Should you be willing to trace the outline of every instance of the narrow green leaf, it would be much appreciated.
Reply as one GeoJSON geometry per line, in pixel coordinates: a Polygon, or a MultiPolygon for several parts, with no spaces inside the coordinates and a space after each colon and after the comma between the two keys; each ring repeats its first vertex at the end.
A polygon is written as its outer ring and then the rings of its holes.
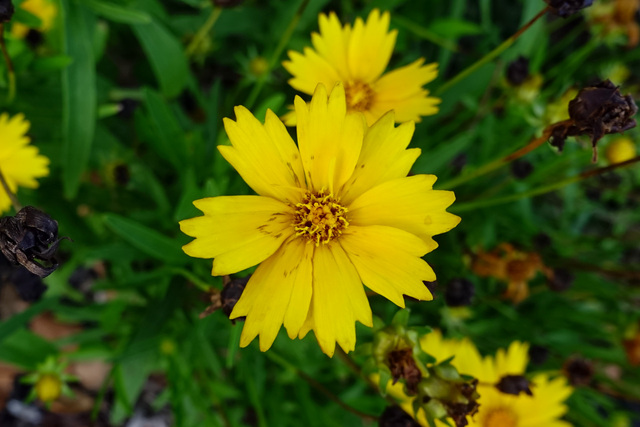
{"type": "Polygon", "coordinates": [[[16,7],[13,17],[14,21],[21,23],[28,27],[33,28],[38,28],[42,25],[42,21],[39,17],[28,11],[20,7],[16,7]]]}
{"type": "Polygon", "coordinates": [[[154,147],[163,158],[171,163],[177,168],[181,168],[186,163],[186,148],[183,136],[184,132],[177,120],[168,103],[157,93],[150,89],[146,88],[143,91],[150,120],[156,137],[153,139],[154,147]]]}
{"type": "Polygon", "coordinates": [[[135,24],[132,27],[146,54],[160,85],[163,94],[168,97],[173,97],[178,95],[182,90],[187,82],[189,70],[182,46],[178,40],[166,29],[154,20],[146,24],[135,24]]]}
{"type": "Polygon", "coordinates": [[[84,0],[85,3],[99,15],[112,21],[127,24],[146,24],[152,21],[151,17],[147,13],[137,10],[123,7],[113,3],[106,2],[95,0],[84,0]]]}
{"type": "Polygon", "coordinates": [[[186,255],[180,250],[180,244],[156,231],[135,221],[113,214],[106,214],[104,217],[104,223],[115,233],[136,248],[148,255],[171,264],[183,264],[187,259],[186,255]]]}
{"type": "Polygon", "coordinates": [[[95,26],[93,17],[84,7],[69,0],[62,0],[65,32],[65,54],[73,59],[72,63],[64,69],[62,78],[63,96],[63,140],[62,153],[63,175],[63,188],[65,197],[73,198],[77,193],[81,177],[87,165],[94,137],[96,112],[96,82],[94,58],[92,47],[92,30],[95,26]]]}

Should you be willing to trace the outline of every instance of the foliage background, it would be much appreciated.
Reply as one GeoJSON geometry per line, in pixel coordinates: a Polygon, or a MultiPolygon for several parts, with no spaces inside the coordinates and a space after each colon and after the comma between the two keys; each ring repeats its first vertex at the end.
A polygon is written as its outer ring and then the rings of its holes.
{"type": "MultiPolygon", "coordinates": [[[[1,111],[24,113],[32,125],[29,136],[51,162],[51,173],[35,191],[19,191],[20,202],[40,207],[60,222],[60,233],[74,239],[61,245],[62,267],[45,280],[50,289],[38,303],[0,323],[0,360],[27,372],[50,355],[63,351],[68,361],[101,360],[111,367],[100,388],[79,390],[90,397],[96,413],[105,413],[111,425],[123,425],[145,400],[155,412],[169,406],[175,426],[277,426],[372,425],[387,403],[339,358],[329,359],[320,352],[312,336],[297,342],[280,335],[271,351],[262,354],[255,343],[243,350],[237,348],[242,323],[232,325],[221,311],[200,320],[199,315],[208,304],[206,289],[222,287],[221,279],[209,276],[210,261],[189,259],[179,248],[190,239],[178,232],[177,221],[200,214],[190,203],[197,198],[227,194],[249,194],[250,190],[214,148],[227,142],[221,127],[222,117],[233,117],[233,105],[245,105],[261,118],[268,107],[283,115],[294,96],[276,48],[303,1],[247,1],[235,8],[223,9],[212,30],[189,56],[185,49],[213,11],[210,2],[195,0],[155,1],[61,0],[55,26],[35,49],[21,39],[6,40],[17,74],[18,96],[1,111]],[[77,334],[50,341],[33,332],[32,319],[48,311],[60,322],[81,325],[77,334]],[[83,289],[70,279],[79,268],[99,270],[83,289]],[[274,68],[262,76],[251,72],[251,62],[259,56],[271,61],[274,68]],[[156,399],[141,397],[151,374],[162,385],[156,399]],[[329,395],[373,417],[361,417],[342,408],[329,395]]],[[[412,324],[444,328],[452,336],[469,336],[486,354],[519,339],[550,349],[549,359],[529,369],[558,371],[569,356],[580,355],[593,361],[596,372],[591,385],[575,389],[567,418],[577,426],[612,426],[612,419],[633,417],[640,394],[640,372],[628,362],[623,344],[638,325],[639,218],[640,180],[637,167],[619,171],[613,181],[595,178],[540,197],[461,212],[462,224],[438,239],[441,248],[426,257],[439,276],[433,303],[409,303],[412,324]],[[562,293],[549,291],[540,275],[532,283],[532,296],[517,306],[500,298],[504,283],[474,276],[469,267],[473,252],[491,249],[504,241],[541,254],[546,265],[570,269],[575,276],[574,286],[562,293]],[[478,292],[466,320],[445,306],[441,292],[454,277],[469,277],[478,292]],[[536,245],[542,232],[550,237],[550,245],[536,245]]],[[[418,123],[412,145],[423,150],[413,172],[437,174],[441,183],[474,168],[524,145],[543,127],[545,109],[571,87],[577,88],[611,76],[622,66],[629,70],[622,92],[638,95],[640,49],[626,49],[624,36],[604,38],[579,15],[566,20],[543,19],[532,26],[509,50],[442,94],[441,112],[418,123]],[[544,84],[532,101],[520,102],[503,77],[506,65],[521,55],[531,59],[531,70],[542,75],[544,84]]],[[[464,0],[411,2],[404,0],[339,1],[310,0],[285,47],[298,51],[310,44],[310,32],[317,30],[317,12],[334,10],[347,23],[375,8],[392,11],[392,26],[400,31],[390,67],[406,64],[422,56],[439,63],[440,77],[428,87],[432,91],[501,43],[545,6],[542,1],[464,0]]],[[[569,142],[562,156],[545,146],[526,156],[535,169],[526,179],[514,179],[508,167],[455,188],[459,203],[524,192],[591,169],[588,142],[569,142]]],[[[374,313],[388,323],[398,308],[378,297],[370,298],[374,313]]],[[[358,328],[358,342],[370,341],[371,330],[358,328]]],[[[29,23],[30,14],[22,13],[14,18],[29,23]]],[[[3,65],[0,88],[7,88],[3,65]]],[[[627,133],[637,141],[637,130],[627,133]]]]}

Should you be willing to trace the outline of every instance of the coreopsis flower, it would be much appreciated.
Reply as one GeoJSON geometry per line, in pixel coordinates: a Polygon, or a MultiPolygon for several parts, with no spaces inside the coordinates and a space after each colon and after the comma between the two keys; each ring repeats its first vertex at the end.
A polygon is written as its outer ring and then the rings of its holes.
{"type": "MultiPolygon", "coordinates": [[[[571,423],[558,419],[568,411],[564,402],[572,392],[564,377],[553,378],[546,374],[536,374],[528,381],[524,376],[528,361],[528,343],[513,342],[506,351],[500,348],[495,356],[482,357],[475,346],[469,339],[457,340],[444,339],[439,331],[434,331],[422,337],[420,344],[424,350],[439,362],[454,357],[451,363],[461,374],[472,376],[478,380],[477,388],[479,409],[475,414],[467,417],[468,427],[570,427],[571,423]]],[[[399,399],[403,409],[425,427],[429,425],[423,411],[414,414],[411,398],[405,395],[400,384],[390,385],[386,388],[388,393],[399,399]]],[[[445,423],[436,418],[435,426],[444,427],[445,423]]]]}
{"type": "Polygon", "coordinates": [[[609,164],[614,164],[630,160],[637,155],[636,144],[632,139],[626,136],[622,136],[615,139],[608,144],[605,151],[605,156],[609,164]]]}
{"type": "Polygon", "coordinates": [[[48,406],[61,396],[73,397],[73,393],[67,383],[73,381],[78,381],[75,377],[66,373],[67,363],[60,360],[53,356],[48,356],[44,362],[38,365],[35,371],[25,376],[21,382],[33,385],[33,389],[27,399],[29,401],[36,399],[36,398],[48,406]]]}
{"type": "MultiPolygon", "coordinates": [[[[18,186],[29,188],[35,188],[39,185],[35,179],[49,175],[49,159],[44,156],[40,155],[37,148],[29,144],[30,139],[25,135],[31,125],[21,113],[10,118],[7,113],[1,113],[0,118],[0,169],[10,190],[15,193],[18,186]]],[[[11,205],[11,201],[4,188],[0,186],[0,213],[6,212],[11,205]]]]}
{"type": "MultiPolygon", "coordinates": [[[[41,23],[38,28],[31,28],[42,33],[46,32],[52,28],[57,14],[57,8],[56,3],[51,0],[24,0],[18,7],[34,15],[40,19],[41,23]]],[[[31,29],[22,23],[14,22],[11,29],[11,33],[14,37],[23,38],[28,34],[31,29]]]]}
{"type": "Polygon", "coordinates": [[[414,130],[413,122],[395,128],[393,113],[389,113],[369,128],[361,115],[347,113],[344,87],[338,83],[329,96],[323,85],[319,85],[309,105],[296,96],[297,146],[278,117],[269,110],[263,125],[244,107],[235,108],[236,121],[225,119],[225,127],[232,146],[220,146],[219,150],[258,196],[226,196],[202,199],[193,202],[205,215],[180,222],[181,230],[196,239],[182,248],[189,256],[213,259],[212,275],[232,274],[258,264],[229,318],[246,317],[240,343],[244,348],[259,334],[261,351],[267,351],[283,323],[290,338],[303,337],[312,329],[323,351],[330,356],[334,353],[336,341],[346,352],[355,348],[355,321],[372,327],[372,314],[362,284],[403,307],[405,294],[422,301],[433,297],[423,282],[436,279],[433,270],[421,257],[438,246],[431,237],[456,227],[460,219],[444,211],[455,199],[453,192],[432,190],[436,177],[432,175],[406,176],[420,151],[407,148],[414,130]]]}
{"type": "MultiPolygon", "coordinates": [[[[358,17],[353,27],[348,24],[343,27],[335,13],[319,15],[319,33],[312,33],[313,48],[307,47],[302,53],[289,51],[289,60],[282,64],[294,77],[288,81],[295,90],[311,95],[319,82],[330,88],[338,82],[342,82],[345,88],[348,110],[363,112],[370,126],[388,111],[395,110],[395,121],[400,122],[412,121],[419,122],[421,117],[436,114],[440,100],[430,96],[423,86],[437,77],[437,63],[424,65],[424,58],[419,59],[410,64],[384,74],[396,42],[397,30],[389,31],[390,13],[374,9],[369,15],[366,22],[358,17]]],[[[288,125],[295,123],[295,115],[290,114],[285,117],[288,125]]]]}

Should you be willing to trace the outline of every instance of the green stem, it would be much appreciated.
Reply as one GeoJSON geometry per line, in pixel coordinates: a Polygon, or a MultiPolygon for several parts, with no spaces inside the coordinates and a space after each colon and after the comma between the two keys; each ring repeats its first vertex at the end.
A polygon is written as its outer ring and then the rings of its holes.
{"type": "Polygon", "coordinates": [[[310,0],[303,0],[281,37],[268,63],[268,67],[265,73],[256,82],[251,91],[245,104],[247,108],[251,109],[256,101],[266,81],[266,76],[268,76],[273,68],[274,68],[290,39],[298,24],[304,11],[309,3],[310,0]]]}
{"type": "Polygon", "coordinates": [[[16,81],[14,69],[13,64],[6,48],[4,37],[4,23],[0,23],[0,49],[2,52],[5,62],[7,66],[7,70],[9,83],[7,101],[9,103],[11,103],[15,97],[16,91],[16,81]]]}
{"type": "Polygon", "coordinates": [[[458,74],[438,88],[435,92],[435,95],[439,96],[450,89],[486,64],[492,61],[507,49],[514,44],[516,40],[550,9],[547,6],[513,35],[507,39],[500,45],[470,66],[463,70],[458,74]]]}
{"type": "Polygon", "coordinates": [[[171,268],[170,271],[175,274],[179,275],[183,277],[191,282],[202,291],[209,292],[214,287],[209,284],[187,270],[180,268],[171,268]]]}
{"type": "Polygon", "coordinates": [[[219,7],[214,7],[209,17],[195,35],[187,47],[185,53],[189,58],[195,52],[200,44],[211,30],[215,24],[219,17],[223,9],[219,7]]]}
{"type": "Polygon", "coordinates": [[[532,189],[528,191],[507,196],[473,202],[457,204],[449,209],[453,212],[458,213],[476,209],[488,207],[515,201],[533,197],[551,192],[559,189],[571,184],[581,181],[590,177],[602,174],[612,170],[625,167],[640,161],[640,156],[637,156],[632,159],[612,165],[591,170],[555,183],[532,189]]]}

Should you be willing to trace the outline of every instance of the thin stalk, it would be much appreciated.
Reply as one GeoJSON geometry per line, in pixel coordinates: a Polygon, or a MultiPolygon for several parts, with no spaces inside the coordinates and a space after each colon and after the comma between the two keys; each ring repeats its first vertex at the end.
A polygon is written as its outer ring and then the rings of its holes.
{"type": "Polygon", "coordinates": [[[6,48],[4,37],[4,23],[0,23],[0,49],[2,52],[6,65],[7,65],[9,85],[8,90],[7,102],[11,103],[15,97],[16,91],[16,81],[14,69],[13,64],[6,48]]]}
{"type": "Polygon", "coordinates": [[[435,91],[435,95],[439,96],[444,93],[486,64],[492,61],[507,49],[514,44],[516,40],[540,18],[545,15],[549,8],[548,6],[541,10],[538,14],[522,27],[514,34],[493,50],[465,69],[441,86],[435,91]]]}
{"type": "Polygon", "coordinates": [[[293,371],[302,379],[307,382],[310,386],[318,391],[347,411],[352,413],[366,420],[376,421],[377,417],[363,412],[345,403],[323,385],[301,370],[277,354],[276,355],[272,349],[271,351],[264,353],[268,358],[285,369],[289,369],[293,371]]]}
{"type": "Polygon", "coordinates": [[[16,212],[20,211],[23,208],[15,195],[11,190],[1,170],[0,171],[0,182],[5,191],[9,198],[12,204],[12,205],[16,212]]]}
{"type": "Polygon", "coordinates": [[[222,11],[222,7],[214,7],[211,13],[208,18],[202,26],[195,35],[187,47],[185,53],[189,57],[194,53],[200,44],[211,30],[215,24],[219,17],[222,11]]]}
{"type": "Polygon", "coordinates": [[[275,66],[289,41],[299,22],[304,11],[308,5],[310,0],[303,0],[282,35],[268,63],[268,67],[265,73],[257,80],[252,89],[245,104],[247,108],[251,109],[256,101],[266,81],[266,78],[275,66]]]}
{"type": "Polygon", "coordinates": [[[590,177],[602,174],[610,171],[628,166],[635,163],[640,162],[640,156],[637,156],[632,159],[622,162],[584,172],[577,175],[555,183],[533,189],[528,191],[507,196],[473,202],[459,204],[450,208],[451,211],[458,213],[475,209],[488,207],[533,197],[551,192],[557,190],[566,186],[586,179],[590,177]]]}

